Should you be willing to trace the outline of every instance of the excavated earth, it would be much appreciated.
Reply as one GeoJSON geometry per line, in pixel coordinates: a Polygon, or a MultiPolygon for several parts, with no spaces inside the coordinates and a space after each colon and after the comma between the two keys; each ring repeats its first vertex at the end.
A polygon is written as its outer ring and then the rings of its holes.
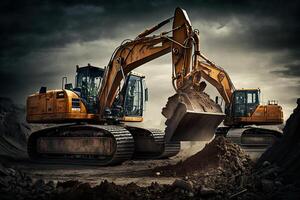
{"type": "MultiPolygon", "coordinates": [[[[123,199],[300,199],[300,147],[300,98],[297,107],[288,120],[284,129],[284,137],[265,152],[257,163],[253,163],[247,154],[237,145],[222,137],[217,137],[201,150],[190,157],[190,151],[186,151],[171,159],[167,160],[139,161],[128,161],[120,166],[108,167],[70,166],[47,166],[31,163],[26,158],[26,151],[24,151],[24,137],[26,139],[28,131],[33,128],[25,124],[17,117],[6,117],[13,114],[17,115],[18,108],[8,109],[12,104],[1,109],[2,117],[2,127],[1,138],[8,138],[2,147],[0,161],[0,199],[123,199]],[[18,150],[10,157],[10,153],[3,150],[13,144],[18,150]],[[69,170],[68,177],[63,173],[69,170]],[[20,131],[17,135],[15,131],[20,131]],[[49,173],[49,168],[53,173],[49,173]]],[[[4,102],[8,103],[7,98],[4,102]]]]}

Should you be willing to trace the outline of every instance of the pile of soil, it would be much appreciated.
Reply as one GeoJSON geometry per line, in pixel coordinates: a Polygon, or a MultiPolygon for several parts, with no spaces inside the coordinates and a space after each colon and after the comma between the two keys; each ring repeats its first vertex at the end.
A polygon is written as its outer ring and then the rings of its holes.
{"type": "Polygon", "coordinates": [[[205,146],[203,150],[190,157],[185,160],[178,163],[176,165],[157,168],[154,170],[161,171],[163,175],[175,175],[177,176],[196,175],[202,172],[206,172],[211,169],[217,169],[225,171],[231,174],[248,172],[248,171],[253,165],[253,164],[250,158],[238,145],[223,137],[219,136],[205,146]]]}
{"type": "Polygon", "coordinates": [[[190,182],[193,186],[193,190],[197,196],[204,197],[200,195],[209,191],[210,198],[214,198],[229,199],[238,192],[244,190],[247,186],[246,178],[251,174],[254,164],[246,153],[238,145],[223,137],[219,136],[205,146],[201,151],[186,159],[174,165],[171,165],[155,168],[154,171],[162,176],[171,176],[180,177],[185,181],[190,182]]]}
{"type": "Polygon", "coordinates": [[[30,133],[30,126],[26,123],[25,116],[25,107],[20,106],[13,103],[11,99],[0,97],[0,156],[5,156],[15,158],[27,158],[26,148],[27,149],[26,142],[27,144],[27,139],[30,133]]]}
{"type": "Polygon", "coordinates": [[[297,106],[287,121],[285,126],[283,130],[283,138],[278,141],[263,154],[258,161],[255,167],[254,174],[253,172],[251,177],[252,187],[252,192],[263,195],[267,199],[300,199],[300,98],[297,101],[297,106]]]}
{"type": "Polygon", "coordinates": [[[258,161],[257,166],[261,167],[265,161],[267,161],[274,165],[279,166],[284,172],[282,175],[286,176],[286,179],[296,180],[300,180],[300,121],[300,98],[297,101],[297,106],[294,110],[292,114],[287,121],[285,126],[283,130],[283,136],[282,140],[281,140],[276,143],[264,153],[258,161]]]}

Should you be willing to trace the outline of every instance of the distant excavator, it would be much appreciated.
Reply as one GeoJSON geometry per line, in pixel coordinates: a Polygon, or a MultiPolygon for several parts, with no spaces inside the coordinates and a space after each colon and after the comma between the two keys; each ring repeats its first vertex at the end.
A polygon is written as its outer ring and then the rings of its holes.
{"type": "MultiPolygon", "coordinates": [[[[225,103],[225,112],[226,116],[222,126],[217,128],[217,134],[227,136],[235,142],[243,146],[268,146],[282,136],[282,132],[278,130],[269,128],[268,125],[279,125],[283,123],[283,114],[282,107],[274,100],[269,100],[267,105],[261,104],[260,89],[235,89],[230,77],[224,69],[216,65],[202,54],[200,55],[201,60],[198,60],[198,66],[201,72],[201,77],[214,86],[218,91],[225,103]]],[[[216,97],[216,103],[218,103],[218,97],[216,97]]]]}

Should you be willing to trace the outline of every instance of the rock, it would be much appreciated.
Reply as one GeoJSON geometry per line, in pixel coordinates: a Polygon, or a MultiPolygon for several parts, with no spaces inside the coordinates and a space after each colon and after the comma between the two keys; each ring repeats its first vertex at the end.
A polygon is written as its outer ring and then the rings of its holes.
{"type": "Polygon", "coordinates": [[[277,180],[277,181],[274,182],[275,186],[279,187],[283,185],[282,182],[277,180]]]}
{"type": "Polygon", "coordinates": [[[188,191],[193,191],[193,185],[191,181],[185,181],[180,179],[176,179],[173,183],[172,185],[174,188],[178,188],[188,191]]]}
{"type": "Polygon", "coordinates": [[[7,169],[0,163],[0,176],[8,175],[7,169]]]}
{"type": "Polygon", "coordinates": [[[27,182],[23,180],[19,182],[19,185],[24,188],[25,187],[27,186],[27,182]]]}
{"type": "Polygon", "coordinates": [[[214,189],[207,187],[202,186],[200,190],[200,195],[203,196],[212,196],[217,194],[217,191],[214,189]]]}
{"type": "Polygon", "coordinates": [[[0,97],[0,144],[1,142],[0,149],[0,155],[7,157],[10,157],[14,159],[22,159],[27,158],[26,148],[27,149],[26,142],[27,144],[27,138],[30,134],[30,130],[29,126],[26,122],[25,117],[25,107],[14,104],[11,99],[7,98],[0,97]]]}
{"type": "Polygon", "coordinates": [[[41,187],[45,185],[45,181],[41,179],[39,179],[34,183],[34,187],[40,188],[41,187]]]}
{"type": "Polygon", "coordinates": [[[72,180],[64,182],[59,182],[57,183],[57,187],[61,187],[60,186],[64,189],[67,188],[71,188],[79,185],[81,183],[79,181],[75,180],[72,180]]]}
{"type": "Polygon", "coordinates": [[[270,192],[274,190],[274,184],[272,180],[264,179],[261,180],[262,190],[265,192],[270,192]]]}
{"type": "Polygon", "coordinates": [[[46,185],[52,188],[56,187],[55,186],[54,182],[53,181],[49,181],[46,185]]]}
{"type": "Polygon", "coordinates": [[[194,193],[193,192],[189,192],[188,195],[188,197],[194,197],[194,193]]]}
{"type": "Polygon", "coordinates": [[[264,161],[262,165],[263,167],[267,167],[271,165],[272,164],[268,161],[264,161]]]}
{"type": "Polygon", "coordinates": [[[58,186],[56,190],[57,193],[62,193],[64,190],[65,189],[61,186],[58,186]]]}
{"type": "Polygon", "coordinates": [[[7,171],[9,175],[15,176],[16,175],[16,171],[14,169],[10,168],[8,168],[7,171]]]}

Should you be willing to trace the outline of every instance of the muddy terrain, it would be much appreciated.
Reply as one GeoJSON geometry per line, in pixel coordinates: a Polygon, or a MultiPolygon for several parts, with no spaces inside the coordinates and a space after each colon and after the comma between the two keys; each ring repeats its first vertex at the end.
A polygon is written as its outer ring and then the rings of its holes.
{"type": "Polygon", "coordinates": [[[128,161],[119,166],[105,167],[69,165],[44,165],[30,162],[24,152],[24,141],[33,127],[26,125],[19,117],[10,117],[14,114],[18,116],[17,109],[7,110],[8,105],[2,108],[2,127],[8,128],[8,121],[15,120],[9,126],[23,135],[15,135],[4,128],[0,138],[11,138],[2,145],[2,149],[7,149],[13,145],[15,152],[11,157],[9,152],[1,150],[0,165],[0,191],[1,199],[300,199],[299,167],[300,153],[299,149],[300,115],[300,99],[298,105],[284,127],[284,137],[265,152],[256,164],[244,150],[224,137],[217,137],[208,144],[200,143],[192,145],[186,144],[180,154],[170,159],[164,160],[136,161],[128,161]]]}

